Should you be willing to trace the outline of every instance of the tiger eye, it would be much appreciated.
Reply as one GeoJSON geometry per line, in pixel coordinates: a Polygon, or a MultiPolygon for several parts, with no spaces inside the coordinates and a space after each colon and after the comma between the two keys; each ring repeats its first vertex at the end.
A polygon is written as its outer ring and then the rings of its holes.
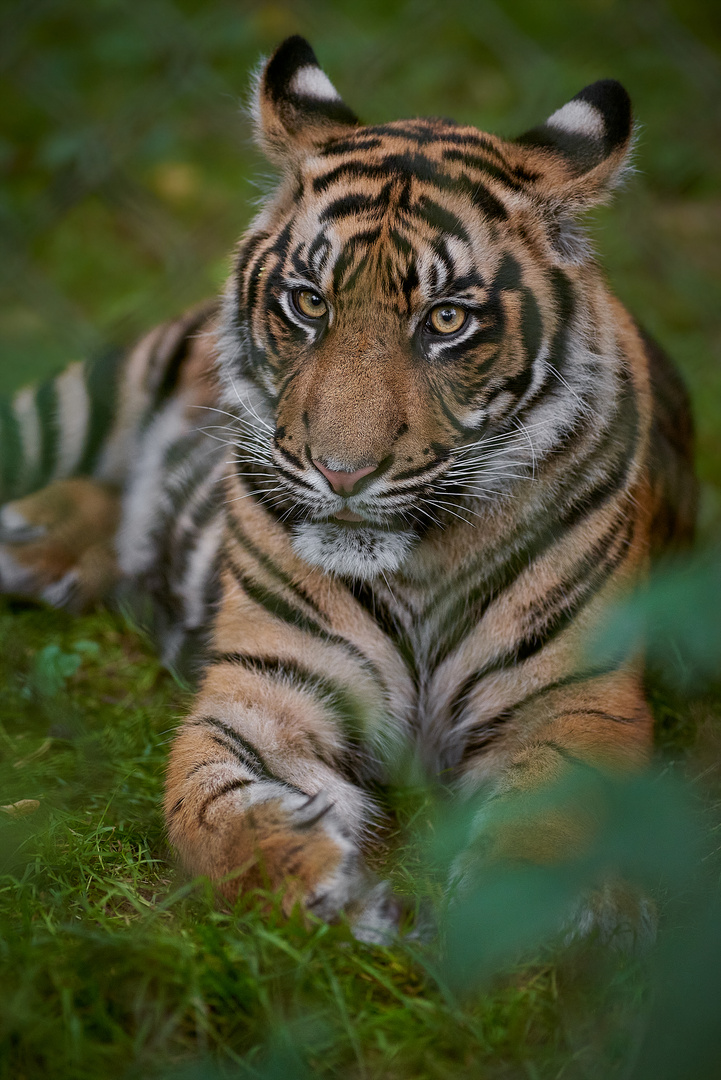
{"type": "Polygon", "coordinates": [[[294,300],[297,308],[300,313],[307,318],[316,319],[320,318],[327,313],[327,304],[320,295],[309,289],[299,289],[294,292],[294,300]]]}
{"type": "Polygon", "coordinates": [[[429,314],[428,319],[430,327],[435,331],[442,334],[451,334],[456,332],[464,325],[466,318],[466,313],[464,309],[452,304],[444,304],[433,308],[429,314]]]}

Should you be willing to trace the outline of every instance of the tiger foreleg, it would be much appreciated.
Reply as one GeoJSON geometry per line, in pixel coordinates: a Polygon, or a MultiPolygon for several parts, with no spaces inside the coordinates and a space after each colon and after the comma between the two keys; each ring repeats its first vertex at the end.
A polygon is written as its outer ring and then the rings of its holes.
{"type": "MultiPolygon", "coordinates": [[[[465,854],[457,862],[453,873],[457,886],[478,877],[484,864],[528,864],[552,868],[587,855],[599,837],[607,816],[608,779],[628,777],[648,763],[651,747],[652,720],[637,676],[627,673],[615,673],[542,696],[514,717],[515,728],[509,736],[514,742],[503,771],[477,817],[474,838],[465,854]]],[[[592,938],[625,951],[644,950],[655,937],[655,906],[642,891],[619,877],[611,866],[599,881],[591,883],[565,913],[559,913],[559,928],[565,941],[592,938]]],[[[480,788],[486,768],[482,753],[465,761],[461,782],[465,794],[480,788]]]]}
{"type": "Polygon", "coordinates": [[[331,923],[345,912],[359,940],[385,942],[396,930],[401,911],[385,883],[378,880],[364,865],[359,839],[371,809],[364,794],[317,759],[283,753],[277,742],[281,732],[267,716],[261,726],[267,733],[263,739],[256,724],[238,723],[237,708],[228,710],[223,717],[198,714],[185,722],[171,752],[166,792],[166,815],[170,839],[189,874],[209,876],[227,901],[234,902],[240,892],[260,887],[283,891],[283,909],[287,913],[296,905],[331,923]]]}
{"type": "Polygon", "coordinates": [[[120,516],[120,495],[115,489],[87,478],[73,478],[57,481],[26,497],[6,504],[0,509],[0,591],[32,597],[58,607],[84,611],[109,593],[119,577],[114,545],[114,539],[120,516]]]}

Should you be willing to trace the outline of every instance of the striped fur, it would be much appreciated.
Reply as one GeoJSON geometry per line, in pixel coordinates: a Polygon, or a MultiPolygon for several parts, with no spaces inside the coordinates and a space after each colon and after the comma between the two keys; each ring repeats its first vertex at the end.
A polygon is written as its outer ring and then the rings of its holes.
{"type": "MultiPolygon", "coordinates": [[[[287,895],[327,918],[348,910],[360,936],[377,939],[398,916],[387,890],[364,867],[362,853],[378,817],[375,796],[401,754],[412,753],[428,773],[463,793],[516,801],[562,776],[574,762],[613,772],[637,768],[648,759],[652,732],[638,657],[600,669],[582,647],[608,605],[645,574],[652,552],[691,536],[694,512],[691,423],[685,393],[667,360],[610,293],[578,224],[578,213],[606,199],[626,169],[633,128],[626,91],[610,80],[590,86],[534,130],[511,142],[444,120],[407,120],[364,128],[340,98],[304,40],[292,37],[276,52],[257,78],[254,114],[259,142],[283,171],[278,186],[242,240],[221,305],[157,330],[123,359],[71,368],[53,384],[18,394],[2,413],[5,491],[10,496],[80,473],[121,500],[119,528],[109,509],[103,551],[115,536],[116,565],[106,577],[150,601],[167,662],[205,646],[200,689],[170,753],[166,801],[169,834],[189,871],[208,873],[232,899],[242,881],[294,882],[287,895]]],[[[7,586],[44,594],[78,569],[40,575],[38,550],[52,549],[46,510],[51,487],[4,507],[0,571],[7,586]]],[[[489,856],[556,859],[574,842],[577,824],[571,814],[552,823],[539,817],[485,837],[489,856]]]]}

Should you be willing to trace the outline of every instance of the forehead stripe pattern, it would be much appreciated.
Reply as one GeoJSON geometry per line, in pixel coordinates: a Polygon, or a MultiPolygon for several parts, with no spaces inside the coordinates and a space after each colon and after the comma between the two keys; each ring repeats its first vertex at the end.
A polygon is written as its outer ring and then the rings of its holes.
{"type": "Polygon", "coordinates": [[[480,181],[476,181],[464,173],[454,176],[445,171],[432,159],[417,153],[389,153],[377,162],[368,162],[354,157],[338,165],[328,172],[314,179],[312,183],[313,191],[317,194],[323,194],[333,183],[355,179],[386,179],[390,174],[405,177],[412,177],[415,183],[426,184],[443,192],[457,192],[469,197],[471,203],[490,218],[503,221],[507,220],[508,212],[498,198],[480,181]]]}

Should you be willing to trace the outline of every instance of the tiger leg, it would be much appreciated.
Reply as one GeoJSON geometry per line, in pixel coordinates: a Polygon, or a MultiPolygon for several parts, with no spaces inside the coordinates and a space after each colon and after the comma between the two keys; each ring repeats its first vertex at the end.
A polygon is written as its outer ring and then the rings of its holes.
{"type": "Polygon", "coordinates": [[[114,488],[87,478],[72,478],[55,482],[32,494],[4,505],[0,510],[0,591],[27,596],[77,611],[87,609],[110,592],[119,575],[114,548],[114,539],[120,516],[120,495],[114,488]]]}
{"type": "Polygon", "coordinates": [[[307,738],[308,724],[295,727],[267,700],[226,700],[220,705],[215,695],[202,693],[194,714],[184,722],[170,754],[165,805],[169,836],[187,872],[210,876],[225,899],[233,903],[240,892],[259,887],[283,890],[283,907],[287,914],[296,903],[319,917],[332,922],[345,911],[359,940],[385,942],[397,927],[400,910],[388,887],[365,868],[359,841],[373,810],[369,797],[335,770],[320,745],[314,749],[307,738]]]}
{"type": "MultiPolygon", "coordinates": [[[[603,789],[594,779],[630,776],[649,762],[652,739],[652,719],[642,691],[640,676],[630,672],[616,672],[534,696],[527,705],[518,707],[512,719],[511,748],[504,768],[477,821],[481,860],[553,866],[583,855],[593,842],[603,816],[603,789]]],[[[655,934],[655,908],[650,899],[622,879],[610,876],[582,895],[564,924],[565,939],[592,937],[624,950],[643,949],[652,942],[655,934]]],[[[466,760],[459,780],[465,794],[470,793],[484,782],[487,768],[482,751],[466,760]]],[[[456,876],[462,878],[467,866],[456,867],[456,876]]]]}

